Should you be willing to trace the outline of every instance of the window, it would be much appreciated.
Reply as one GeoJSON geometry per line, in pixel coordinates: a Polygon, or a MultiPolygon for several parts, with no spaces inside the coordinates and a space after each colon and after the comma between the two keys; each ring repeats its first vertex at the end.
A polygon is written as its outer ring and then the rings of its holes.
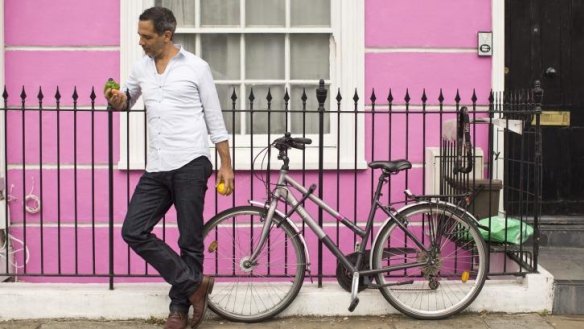
{"type": "MultiPolygon", "coordinates": [[[[334,56],[330,46],[332,38],[330,0],[299,0],[287,2],[283,0],[233,0],[227,1],[205,0],[194,1],[156,0],[155,5],[171,8],[177,17],[178,25],[175,42],[182,45],[188,50],[198,55],[210,64],[223,108],[229,110],[232,106],[231,96],[234,90],[239,98],[236,108],[246,110],[249,106],[247,98],[253,89],[257,111],[268,109],[265,99],[269,88],[272,96],[271,133],[280,135],[287,130],[302,134],[302,115],[292,115],[285,119],[284,106],[284,91],[288,90],[291,98],[289,104],[292,111],[301,110],[300,102],[303,89],[310,95],[314,95],[320,77],[330,82],[330,62],[334,56]]],[[[267,113],[255,113],[252,121],[249,113],[238,112],[234,123],[230,112],[224,116],[230,133],[246,136],[250,134],[259,135],[268,134],[267,113]]],[[[316,125],[306,126],[306,134],[317,134],[316,125]]]]}
{"type": "MultiPolygon", "coordinates": [[[[249,95],[252,89],[255,97],[253,118],[246,111],[236,113],[234,123],[231,112],[225,113],[224,117],[229,131],[237,140],[236,168],[243,169],[250,167],[251,134],[253,134],[253,145],[267,145],[268,131],[267,94],[269,89],[272,99],[270,119],[270,139],[288,130],[295,134],[305,134],[317,142],[317,104],[315,93],[319,79],[323,78],[329,91],[327,109],[336,108],[334,97],[338,88],[342,93],[351,96],[355,88],[362,90],[363,83],[364,31],[364,17],[363,4],[358,1],[305,0],[156,0],[144,1],[138,6],[122,0],[122,37],[133,36],[122,41],[122,81],[127,75],[133,62],[142,55],[135,36],[136,20],[143,9],[155,5],[169,7],[175,14],[178,25],[174,41],[209,62],[212,70],[223,109],[232,109],[231,95],[235,91],[238,97],[235,108],[245,110],[249,108],[249,95]],[[302,110],[301,95],[305,89],[307,96],[307,110],[315,113],[304,116],[297,111],[302,110]],[[289,115],[284,114],[284,91],[289,93],[289,115]]],[[[130,168],[143,168],[144,146],[143,118],[130,114],[130,156],[125,156],[125,131],[127,126],[124,117],[122,123],[120,168],[127,168],[126,158],[131,159],[130,168]]],[[[337,135],[336,116],[325,114],[325,147],[331,158],[336,158],[336,152],[341,152],[346,159],[347,167],[354,166],[355,147],[354,134],[342,134],[342,151],[336,147],[337,135]]],[[[315,168],[317,164],[316,147],[307,150],[307,168],[315,168]]],[[[347,122],[347,129],[341,131],[354,131],[354,122],[347,122]]]]}

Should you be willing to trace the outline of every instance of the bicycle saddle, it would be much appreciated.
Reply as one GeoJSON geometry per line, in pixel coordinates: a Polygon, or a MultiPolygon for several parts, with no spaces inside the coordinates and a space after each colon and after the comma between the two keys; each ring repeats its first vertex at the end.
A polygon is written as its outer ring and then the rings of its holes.
{"type": "Polygon", "coordinates": [[[410,162],[406,160],[396,160],[394,161],[374,161],[368,164],[369,167],[373,169],[382,169],[390,173],[396,173],[400,171],[410,169],[412,166],[410,162]]]}

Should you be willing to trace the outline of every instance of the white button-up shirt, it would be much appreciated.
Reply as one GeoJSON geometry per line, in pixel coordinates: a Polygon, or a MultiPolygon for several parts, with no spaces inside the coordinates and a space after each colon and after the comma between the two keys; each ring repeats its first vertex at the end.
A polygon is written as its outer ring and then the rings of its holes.
{"type": "Polygon", "coordinates": [[[176,45],[180,50],[170,61],[162,74],[158,74],[154,59],[146,55],[134,65],[131,73],[126,83],[131,99],[130,108],[142,94],[146,110],[148,133],[148,151],[146,172],[168,171],[179,168],[196,158],[202,156],[210,157],[208,138],[209,134],[212,143],[217,143],[228,139],[228,133],[225,126],[217,93],[209,65],[199,57],[185,50],[180,45],[176,45]]]}

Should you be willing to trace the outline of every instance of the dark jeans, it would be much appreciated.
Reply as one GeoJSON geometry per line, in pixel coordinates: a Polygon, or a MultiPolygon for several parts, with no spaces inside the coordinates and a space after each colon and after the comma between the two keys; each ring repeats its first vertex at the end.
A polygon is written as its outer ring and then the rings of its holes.
{"type": "Polygon", "coordinates": [[[212,172],[212,165],[205,156],[195,159],[179,169],[165,172],[145,172],[139,181],[131,200],[122,230],[123,238],[133,250],[155,268],[166,281],[172,285],[169,295],[171,300],[170,309],[175,311],[187,312],[190,306],[188,298],[196,289],[202,280],[204,246],[202,232],[204,223],[203,218],[204,198],[207,187],[207,182],[212,172]],[[152,233],[153,228],[160,220],[173,204],[176,208],[179,237],[180,256],[163,241],[152,233]]]}

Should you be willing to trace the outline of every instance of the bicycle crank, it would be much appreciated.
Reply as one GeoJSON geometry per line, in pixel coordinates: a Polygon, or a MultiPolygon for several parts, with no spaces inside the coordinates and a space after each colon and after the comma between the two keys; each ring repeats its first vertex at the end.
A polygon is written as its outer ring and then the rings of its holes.
{"type": "MultiPolygon", "coordinates": [[[[341,262],[337,262],[336,273],[336,278],[339,284],[342,288],[348,292],[351,292],[352,288],[353,273],[346,269],[341,262]]],[[[360,275],[359,280],[358,290],[359,292],[367,288],[371,288],[370,284],[373,280],[369,277],[361,276],[360,275]]],[[[363,259],[361,266],[358,271],[369,269],[369,260],[370,250],[366,250],[363,259]]],[[[358,253],[357,252],[346,255],[346,257],[351,263],[355,264],[356,262],[358,253]]]]}

